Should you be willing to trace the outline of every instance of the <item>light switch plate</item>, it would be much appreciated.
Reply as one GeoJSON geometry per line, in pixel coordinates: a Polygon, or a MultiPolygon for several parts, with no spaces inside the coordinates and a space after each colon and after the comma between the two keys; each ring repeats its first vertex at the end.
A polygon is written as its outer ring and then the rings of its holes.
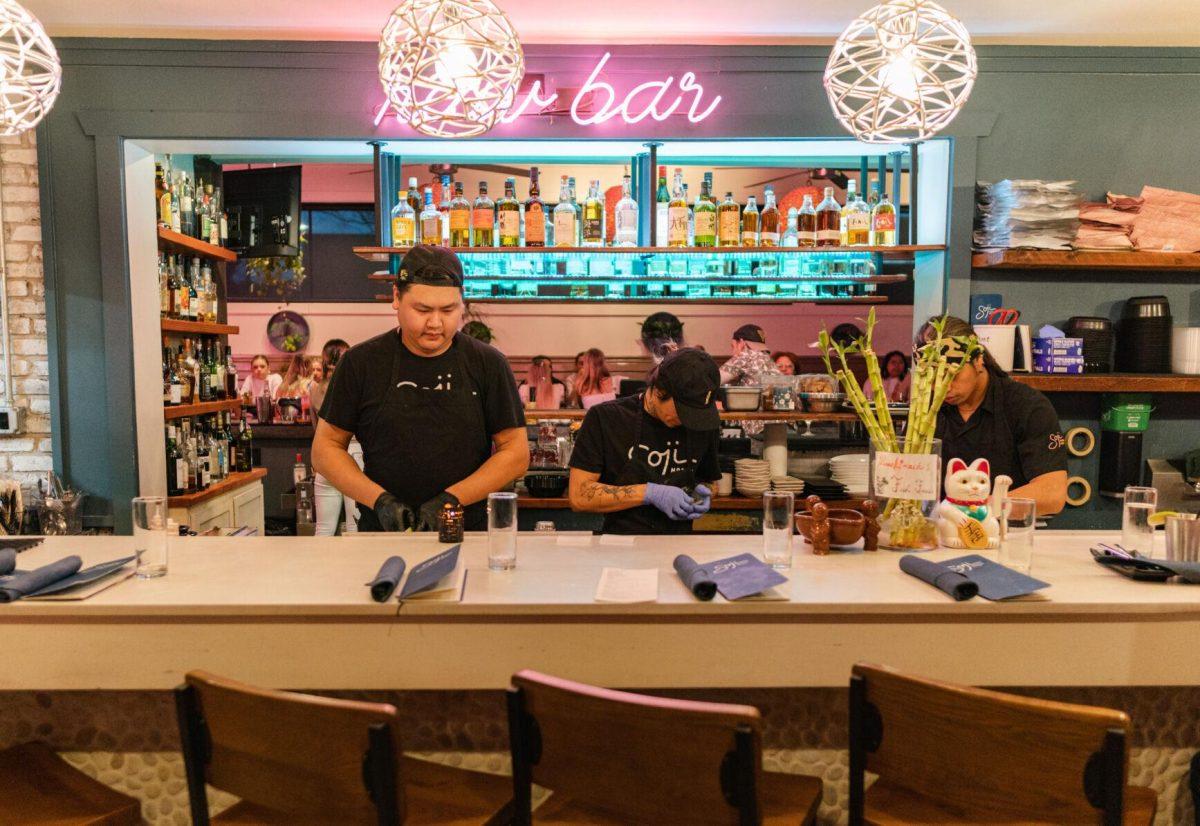
{"type": "Polygon", "coordinates": [[[15,434],[20,432],[23,421],[24,408],[11,405],[0,405],[0,434],[4,434],[8,435],[15,434]]]}

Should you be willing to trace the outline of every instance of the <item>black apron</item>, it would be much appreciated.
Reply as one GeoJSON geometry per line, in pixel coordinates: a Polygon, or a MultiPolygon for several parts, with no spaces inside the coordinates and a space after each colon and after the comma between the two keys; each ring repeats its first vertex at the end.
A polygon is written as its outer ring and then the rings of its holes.
{"type": "MultiPolygon", "coordinates": [[[[385,400],[362,424],[357,435],[363,448],[365,475],[415,511],[424,503],[473,473],[491,457],[492,440],[486,430],[482,399],[477,386],[467,372],[465,360],[456,342],[449,351],[455,356],[451,390],[429,390],[408,386],[400,387],[402,342],[397,342],[398,349],[391,366],[391,379],[385,400]]],[[[465,529],[486,530],[486,501],[481,501],[465,508],[465,529]]],[[[382,527],[372,509],[359,503],[359,531],[381,531],[382,527]]]]}
{"type": "MultiPolygon", "coordinates": [[[[685,430],[685,449],[688,460],[684,470],[674,472],[664,479],[639,454],[643,424],[649,414],[644,411],[644,393],[639,402],[639,413],[629,458],[613,482],[607,483],[622,486],[655,483],[675,486],[689,489],[695,486],[695,463],[691,462],[690,443],[690,432],[685,430]]],[[[605,514],[602,529],[602,533],[623,534],[684,534],[692,532],[692,522],[687,520],[677,521],[671,519],[653,505],[642,505],[634,508],[605,514]]]]}

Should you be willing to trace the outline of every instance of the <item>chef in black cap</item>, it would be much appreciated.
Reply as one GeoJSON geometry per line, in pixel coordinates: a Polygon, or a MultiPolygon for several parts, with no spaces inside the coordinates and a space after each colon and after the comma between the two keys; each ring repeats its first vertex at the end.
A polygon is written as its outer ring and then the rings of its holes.
{"type": "Polygon", "coordinates": [[[454,253],[442,247],[417,244],[403,257],[393,290],[393,305],[400,327],[355,346],[343,355],[328,389],[313,442],[313,467],[343,493],[359,503],[359,531],[436,530],[438,515],[447,501],[465,506],[465,527],[470,530],[486,529],[485,499],[489,493],[503,489],[527,471],[529,455],[523,411],[514,376],[504,356],[497,350],[459,332],[464,310],[462,265],[454,253]],[[364,465],[361,470],[346,448],[353,437],[362,444],[364,465]]]}
{"type": "Polygon", "coordinates": [[[692,522],[711,507],[711,484],[721,477],[718,460],[719,415],[715,398],[720,384],[718,368],[710,357],[698,349],[686,348],[672,352],[651,372],[645,392],[596,405],[589,410],[577,435],[571,461],[569,496],[573,510],[605,514],[603,529],[605,533],[672,534],[691,532],[692,522]]]}

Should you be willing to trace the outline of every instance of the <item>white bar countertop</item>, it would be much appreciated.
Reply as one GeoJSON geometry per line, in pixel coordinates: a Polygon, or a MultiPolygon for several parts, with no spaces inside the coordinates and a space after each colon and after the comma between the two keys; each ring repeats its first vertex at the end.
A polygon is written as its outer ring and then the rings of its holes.
{"type": "MultiPolygon", "coordinates": [[[[927,675],[981,685],[1187,685],[1200,683],[1200,658],[1193,653],[1200,634],[1200,586],[1133,582],[1092,562],[1088,546],[1115,537],[1111,532],[1039,531],[1032,574],[1051,583],[1041,600],[992,603],[980,597],[961,603],[899,570],[897,552],[844,551],[817,558],[799,536],[784,601],[699,602],[684,588],[670,564],[678,552],[702,562],[761,549],[758,536],[604,537],[581,534],[520,534],[516,570],[489,572],[484,534],[468,534],[461,556],[468,572],[462,602],[420,601],[374,603],[365,586],[388,555],[401,554],[409,569],[444,547],[429,535],[372,535],[332,538],[186,538],[171,541],[169,576],[149,581],[130,579],[78,602],[21,601],[0,607],[0,689],[167,689],[195,667],[266,685],[304,689],[502,689],[513,671],[526,666],[584,681],[631,688],[845,686],[853,662],[872,659],[927,675]],[[658,602],[608,605],[593,600],[603,567],[659,569],[658,602]]],[[[75,552],[89,565],[131,553],[132,537],[54,537],[17,557],[25,570],[75,552]]],[[[939,561],[971,552],[946,550],[925,555],[939,561]]]]}

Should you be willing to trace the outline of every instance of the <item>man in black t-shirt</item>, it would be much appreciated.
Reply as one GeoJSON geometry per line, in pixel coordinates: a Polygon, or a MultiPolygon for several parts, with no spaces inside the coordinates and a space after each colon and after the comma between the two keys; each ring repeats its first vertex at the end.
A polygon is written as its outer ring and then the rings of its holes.
{"type": "Polygon", "coordinates": [[[500,351],[458,332],[464,307],[462,265],[451,250],[418,244],[403,257],[392,297],[400,327],[351,348],[342,358],[326,393],[313,443],[313,467],[343,493],[360,503],[359,531],[436,530],[438,515],[446,503],[466,505],[466,528],[473,530],[486,528],[484,501],[489,493],[503,489],[528,470],[529,454],[523,411],[511,369],[500,351]],[[346,451],[351,438],[357,438],[363,449],[363,470],[346,451]]]}
{"type": "Polygon", "coordinates": [[[605,514],[603,530],[607,533],[673,534],[691,532],[691,522],[711,508],[711,484],[720,477],[718,447],[719,414],[716,408],[716,393],[720,383],[719,370],[707,354],[691,348],[670,352],[648,378],[649,388],[642,394],[599,404],[589,410],[578,433],[571,459],[569,497],[573,510],[605,514]]]}

